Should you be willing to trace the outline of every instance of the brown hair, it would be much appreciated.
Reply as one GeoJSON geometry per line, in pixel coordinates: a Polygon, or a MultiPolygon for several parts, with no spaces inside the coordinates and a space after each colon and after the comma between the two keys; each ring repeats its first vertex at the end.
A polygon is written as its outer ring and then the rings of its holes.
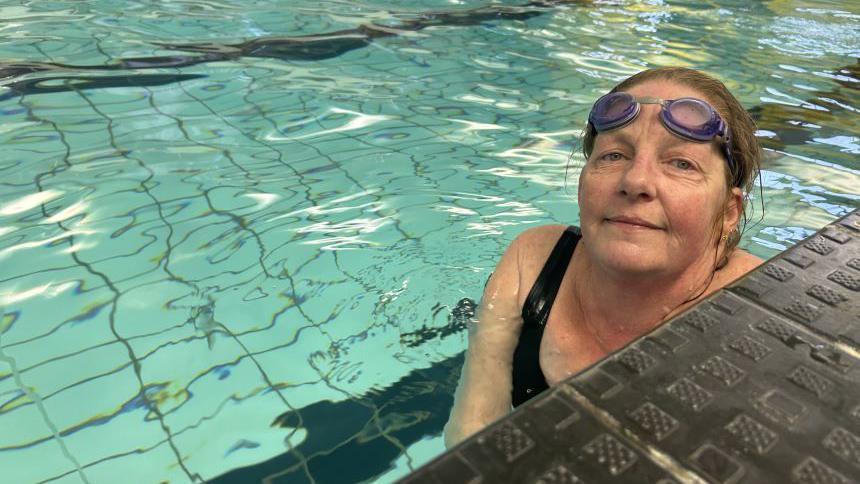
{"type": "MultiPolygon", "coordinates": [[[[626,79],[614,87],[610,92],[624,91],[636,85],[655,80],[665,80],[681,84],[701,92],[709,103],[714,107],[728,126],[731,138],[731,149],[734,165],[726,170],[726,190],[730,191],[732,187],[737,186],[744,192],[741,210],[744,229],[747,221],[746,209],[750,191],[759,172],[762,155],[762,149],[755,136],[756,128],[754,121],[740,103],[719,80],[693,69],[678,67],[660,67],[640,72],[626,79]]],[[[597,133],[590,122],[583,137],[582,149],[586,160],[590,157],[597,133]]],[[[724,254],[724,258],[738,245],[742,227],[728,234],[724,254]]],[[[718,264],[719,268],[726,263],[724,259],[718,264]]]]}

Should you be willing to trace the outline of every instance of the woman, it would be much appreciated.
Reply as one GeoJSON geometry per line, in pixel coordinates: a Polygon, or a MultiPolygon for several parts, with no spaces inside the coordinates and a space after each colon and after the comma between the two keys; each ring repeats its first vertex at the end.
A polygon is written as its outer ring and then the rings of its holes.
{"type": "Polygon", "coordinates": [[[517,237],[503,255],[486,286],[470,338],[469,348],[451,416],[444,432],[449,447],[485,427],[531,397],[587,367],[759,265],[763,261],[737,248],[747,195],[757,174],[761,153],[752,119],[720,81],[687,68],[660,68],[641,72],[627,79],[594,103],[582,146],[587,161],[579,177],[578,201],[581,229],[556,225],[531,228],[517,237]]]}

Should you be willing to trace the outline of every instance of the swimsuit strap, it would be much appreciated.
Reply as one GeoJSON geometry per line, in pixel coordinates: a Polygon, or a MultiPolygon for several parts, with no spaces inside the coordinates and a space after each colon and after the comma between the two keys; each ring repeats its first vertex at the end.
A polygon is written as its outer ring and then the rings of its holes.
{"type": "Polygon", "coordinates": [[[542,327],[546,324],[548,316],[561,284],[565,272],[575,249],[581,237],[581,232],[579,228],[574,226],[569,226],[563,233],[547,260],[525,301],[522,309],[523,325],[527,326],[536,325],[542,327]]]}
{"type": "Polygon", "coordinates": [[[548,388],[547,382],[540,366],[539,358],[541,341],[548,316],[572,255],[581,236],[579,229],[572,226],[565,230],[544,265],[523,306],[523,324],[513,358],[512,387],[511,397],[513,406],[517,407],[548,388]]]}

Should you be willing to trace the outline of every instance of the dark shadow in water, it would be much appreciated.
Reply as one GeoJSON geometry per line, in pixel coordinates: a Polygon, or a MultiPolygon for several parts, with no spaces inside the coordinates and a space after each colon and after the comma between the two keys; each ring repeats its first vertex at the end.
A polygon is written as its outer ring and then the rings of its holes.
{"type": "MultiPolygon", "coordinates": [[[[776,136],[759,138],[763,147],[780,151],[784,151],[787,146],[795,146],[814,143],[813,137],[821,136],[821,129],[808,126],[813,124],[823,128],[845,126],[846,122],[843,117],[853,118],[857,116],[855,110],[860,108],[857,104],[857,93],[860,89],[860,59],[857,63],[831,71],[834,81],[842,87],[826,91],[814,91],[812,97],[806,101],[807,106],[796,106],[774,103],[765,104],[752,107],[749,111],[759,129],[773,132],[776,136]],[[811,106],[818,106],[826,109],[816,109],[811,106]]],[[[856,159],[856,155],[845,153],[845,161],[849,162],[856,159]]],[[[851,166],[840,160],[830,160],[846,166],[851,166]]]]}
{"type": "Polygon", "coordinates": [[[107,76],[86,77],[68,76],[33,79],[27,79],[14,82],[3,86],[10,91],[0,94],[0,102],[23,95],[28,95],[75,91],[106,88],[127,87],[156,86],[205,77],[201,74],[141,74],[143,75],[107,76]]]}
{"type": "Polygon", "coordinates": [[[375,39],[397,36],[401,33],[418,31],[435,26],[469,26],[496,20],[526,20],[547,12],[548,8],[563,2],[531,2],[522,6],[489,6],[465,11],[416,14],[417,18],[402,20],[397,26],[382,26],[371,24],[363,24],[356,28],[321,34],[295,37],[260,37],[236,44],[201,43],[180,44],[156,43],[168,49],[203,53],[220,56],[229,59],[245,57],[271,58],[281,60],[319,61],[336,57],[353,50],[365,47],[375,39]]]}
{"type": "MultiPolygon", "coordinates": [[[[586,0],[544,0],[530,2],[520,6],[493,5],[464,11],[416,13],[410,18],[402,19],[397,26],[382,26],[371,24],[363,24],[356,28],[314,35],[287,37],[261,37],[234,44],[208,43],[155,43],[167,49],[197,53],[193,55],[159,56],[120,59],[113,63],[102,65],[72,65],[59,63],[23,62],[0,62],[0,82],[34,73],[133,70],[187,67],[203,63],[234,60],[243,57],[268,58],[286,61],[318,61],[337,57],[347,52],[365,47],[378,38],[393,37],[402,33],[419,31],[432,26],[469,26],[496,20],[524,20],[541,15],[557,5],[569,3],[587,3],[586,0]]],[[[62,92],[62,89],[44,90],[26,90],[27,84],[22,84],[14,91],[17,95],[62,92]]],[[[97,78],[81,77],[95,82],[97,78]]],[[[132,79],[140,76],[134,75],[127,78],[132,79]]],[[[41,79],[36,79],[32,82],[38,83],[41,79]]],[[[130,82],[124,86],[135,85],[130,82]]]]}
{"type": "Polygon", "coordinates": [[[220,60],[217,56],[202,55],[204,56],[161,56],[121,59],[112,64],[98,65],[73,65],[58,63],[24,62],[0,62],[0,81],[5,81],[29,74],[52,71],[56,72],[79,71],[108,71],[142,69],[171,68],[184,67],[209,61],[220,60]]]}
{"type": "MultiPolygon", "coordinates": [[[[423,438],[440,434],[453,404],[453,397],[464,360],[464,353],[433,363],[429,368],[414,370],[392,385],[383,389],[374,389],[359,397],[339,402],[321,401],[276,417],[272,426],[306,429],[307,437],[292,450],[258,464],[233,470],[208,481],[214,483],[254,483],[263,481],[275,483],[308,483],[302,459],[315,481],[320,484],[364,481],[386,473],[403,451],[385,436],[392,437],[405,448],[423,438]]],[[[464,298],[452,312],[448,324],[463,329],[474,315],[475,302],[464,298]]]]}

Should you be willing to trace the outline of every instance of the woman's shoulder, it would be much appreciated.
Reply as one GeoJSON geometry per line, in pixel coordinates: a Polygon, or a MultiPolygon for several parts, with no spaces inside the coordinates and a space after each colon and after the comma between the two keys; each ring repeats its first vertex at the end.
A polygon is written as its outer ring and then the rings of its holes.
{"type": "Polygon", "coordinates": [[[727,263],[719,272],[722,280],[720,286],[721,287],[741,277],[764,263],[764,260],[740,248],[735,248],[730,256],[727,263]]]}
{"type": "Polygon", "coordinates": [[[734,267],[737,270],[745,273],[755,268],[764,263],[764,260],[740,248],[736,248],[732,253],[729,259],[729,265],[734,267]]]}
{"type": "Polygon", "coordinates": [[[550,225],[545,225],[528,228],[519,235],[516,240],[520,247],[529,246],[533,248],[544,248],[549,245],[550,251],[561,235],[569,226],[560,224],[552,224],[550,225]]]}
{"type": "Polygon", "coordinates": [[[544,260],[547,256],[558,239],[567,226],[558,224],[531,227],[518,234],[510,244],[503,255],[493,275],[522,278],[523,270],[527,271],[533,265],[535,260],[544,260]]]}
{"type": "MultiPolygon", "coordinates": [[[[518,246],[518,269],[519,286],[527,291],[534,283],[563,232],[570,226],[558,224],[531,227],[524,231],[516,238],[515,242],[518,246]]],[[[520,294],[521,305],[526,294],[520,294]]]]}
{"type": "Polygon", "coordinates": [[[559,224],[552,224],[532,227],[522,232],[514,242],[518,244],[521,256],[521,263],[526,267],[535,263],[535,261],[539,262],[541,266],[558,241],[564,231],[571,226],[559,224]]]}
{"type": "Polygon", "coordinates": [[[567,226],[558,224],[531,227],[518,234],[505,251],[485,284],[484,299],[491,297],[503,300],[508,299],[517,303],[520,308],[526,295],[520,288],[530,288],[552,249],[567,226]]]}

